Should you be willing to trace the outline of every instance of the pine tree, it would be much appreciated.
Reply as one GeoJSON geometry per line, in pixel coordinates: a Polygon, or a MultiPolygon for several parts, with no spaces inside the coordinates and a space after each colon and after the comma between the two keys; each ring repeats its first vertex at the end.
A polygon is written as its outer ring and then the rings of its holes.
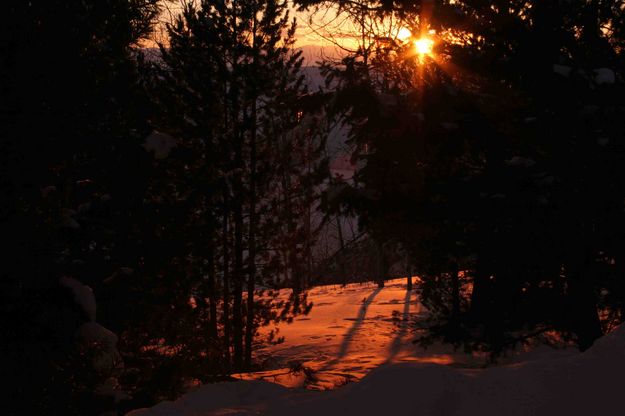
{"type": "Polygon", "coordinates": [[[76,308],[75,300],[59,282],[61,277],[75,278],[98,292],[109,273],[126,263],[127,258],[117,249],[124,244],[124,236],[129,230],[127,216],[138,211],[144,187],[143,177],[129,174],[147,159],[140,145],[148,128],[141,104],[147,102],[140,91],[136,56],[138,43],[148,35],[158,10],[157,1],[135,2],[106,1],[71,3],[53,1],[11,2],[4,4],[1,48],[2,134],[2,229],[6,247],[12,247],[3,270],[3,334],[10,342],[2,357],[16,389],[6,411],[10,414],[37,413],[58,413],[83,414],[104,406],[90,389],[102,375],[89,366],[74,341],[74,331],[86,321],[76,308]]]}
{"type": "MultiPolygon", "coordinates": [[[[153,91],[162,113],[162,128],[179,137],[189,159],[181,165],[179,149],[169,181],[177,177],[180,182],[174,189],[176,193],[185,193],[192,204],[184,209],[205,214],[203,243],[212,247],[206,262],[214,265],[222,276],[221,317],[224,369],[238,371],[251,368],[254,335],[269,305],[255,300],[256,283],[260,279],[266,280],[272,269],[268,265],[259,271],[257,266],[270,250],[278,225],[273,219],[275,212],[270,211],[273,196],[272,183],[278,177],[297,173],[292,166],[280,167],[275,149],[279,137],[286,138],[288,146],[301,158],[298,169],[308,165],[308,170],[295,179],[306,185],[309,207],[314,203],[315,174],[320,144],[304,154],[303,136],[292,133],[298,123],[298,109],[305,91],[300,70],[302,58],[293,50],[295,23],[290,23],[285,2],[205,2],[198,5],[187,4],[183,14],[168,27],[170,42],[161,48],[162,63],[157,63],[153,91]]],[[[194,238],[191,248],[201,260],[207,251],[200,248],[194,238]]],[[[308,128],[308,140],[315,135],[314,128],[308,128]]],[[[198,224],[192,222],[190,232],[197,232],[198,224]]],[[[208,292],[214,293],[213,286],[209,285],[208,292]]],[[[282,318],[294,312],[288,311],[282,318]]]]}
{"type": "Polygon", "coordinates": [[[435,2],[392,1],[388,2],[297,2],[305,5],[336,4],[351,14],[357,24],[363,11],[382,21],[392,13],[402,13],[415,33],[434,29],[437,40],[434,60],[424,59],[415,69],[392,57],[401,56],[401,48],[389,44],[394,53],[384,54],[385,39],[375,40],[378,46],[363,47],[326,71],[340,80],[336,99],[352,128],[351,139],[358,144],[355,156],[364,159],[356,177],[360,184],[343,204],[354,207],[367,231],[387,241],[398,240],[409,249],[422,277],[422,296],[433,316],[441,315],[442,326],[432,327],[432,332],[456,343],[465,337],[470,348],[478,345],[496,353],[518,342],[512,334],[518,330],[536,333],[554,328],[576,339],[581,349],[587,348],[609,323],[599,319],[598,307],[619,311],[621,290],[607,282],[618,273],[616,256],[606,255],[613,240],[598,224],[611,224],[613,236],[620,233],[620,210],[616,208],[623,193],[620,170],[607,149],[622,139],[621,123],[622,101],[607,90],[621,91],[622,58],[620,24],[623,18],[622,2],[489,2],[469,1],[435,2]],[[463,300],[459,270],[463,281],[472,283],[472,296],[463,300]],[[459,325],[474,327],[464,335],[459,325]],[[388,74],[399,74],[395,84],[388,74]]]}

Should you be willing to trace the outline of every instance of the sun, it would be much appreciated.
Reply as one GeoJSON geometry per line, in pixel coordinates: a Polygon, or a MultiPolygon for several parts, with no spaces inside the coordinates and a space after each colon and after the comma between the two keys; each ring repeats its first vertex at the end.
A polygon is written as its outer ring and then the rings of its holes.
{"type": "Polygon", "coordinates": [[[427,55],[431,55],[433,50],[434,42],[432,39],[426,37],[422,37],[414,41],[415,48],[418,55],[422,56],[427,55]]]}
{"type": "Polygon", "coordinates": [[[417,38],[413,37],[412,33],[409,29],[405,27],[401,27],[398,31],[396,35],[396,39],[403,43],[407,44],[412,43],[414,46],[414,50],[419,59],[420,62],[424,62],[423,61],[424,56],[433,57],[433,50],[435,43],[433,39],[428,35],[432,35],[436,33],[433,29],[422,33],[421,37],[417,38]]]}
{"type": "Polygon", "coordinates": [[[412,35],[411,31],[407,28],[405,27],[401,27],[397,34],[397,40],[398,38],[401,42],[405,42],[409,40],[412,35]]]}

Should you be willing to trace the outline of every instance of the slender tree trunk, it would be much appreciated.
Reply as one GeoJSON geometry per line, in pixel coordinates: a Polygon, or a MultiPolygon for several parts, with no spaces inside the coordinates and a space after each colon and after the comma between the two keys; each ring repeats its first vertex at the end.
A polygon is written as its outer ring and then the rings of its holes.
{"type": "Polygon", "coordinates": [[[340,215],[337,215],[336,219],[337,227],[337,231],[339,243],[338,261],[339,265],[339,269],[343,283],[344,287],[347,283],[347,274],[345,269],[344,256],[344,252],[345,246],[344,239],[342,231],[342,225],[340,219],[340,215]]]}
{"type": "Polygon", "coordinates": [[[406,256],[406,263],[407,283],[407,290],[409,291],[413,289],[412,274],[412,267],[408,256],[406,256]]]}
{"type": "MultiPolygon", "coordinates": [[[[222,347],[224,355],[224,366],[226,374],[230,374],[232,369],[231,364],[231,331],[230,308],[230,250],[229,239],[230,229],[229,225],[230,207],[229,189],[227,181],[223,186],[223,208],[222,231],[222,267],[223,304],[222,308],[223,314],[223,328],[224,330],[222,347]]],[[[231,106],[229,102],[230,96],[230,89],[228,83],[228,79],[224,78],[222,87],[222,91],[224,102],[224,110],[223,114],[224,130],[229,133],[231,126],[231,121],[230,112],[231,106]]],[[[229,143],[225,142],[224,147],[229,150],[229,143]]]]}
{"type": "Polygon", "coordinates": [[[297,255],[297,249],[296,226],[294,219],[294,214],[292,210],[291,197],[291,193],[289,171],[291,165],[290,152],[286,144],[286,140],[283,140],[282,146],[283,150],[282,154],[284,167],[282,173],[282,184],[284,191],[284,209],[286,221],[287,233],[289,240],[286,248],[288,253],[287,258],[288,260],[287,269],[290,275],[290,282],[293,293],[293,309],[296,313],[299,309],[299,304],[301,289],[301,285],[297,255]]]}
{"type": "MultiPolygon", "coordinates": [[[[291,272],[291,281],[293,293],[293,310],[296,314],[299,310],[300,304],[300,297],[302,290],[299,262],[297,256],[297,250],[296,241],[294,238],[293,243],[289,249],[289,264],[291,272]]],[[[295,236],[295,226],[294,222],[291,218],[289,221],[288,232],[291,237],[295,236]]],[[[289,213],[291,208],[289,204],[289,213]]]]}
{"type": "Polygon", "coordinates": [[[307,195],[307,208],[305,220],[305,232],[304,251],[304,255],[306,263],[306,271],[304,275],[303,288],[306,289],[309,285],[311,281],[312,277],[312,236],[311,211],[312,197],[309,195],[307,195]]]}
{"type": "MultiPolygon", "coordinates": [[[[305,277],[304,288],[308,288],[312,280],[313,264],[312,244],[313,239],[312,232],[312,210],[314,189],[311,181],[309,180],[307,185],[306,194],[306,207],[305,232],[306,237],[304,251],[305,249],[306,267],[306,273],[305,277]]],[[[312,168],[311,163],[313,155],[313,150],[312,135],[307,133],[306,165],[307,167],[307,174],[309,178],[312,173],[312,168]]]]}
{"type": "Polygon", "coordinates": [[[620,253],[615,256],[615,268],[614,272],[619,278],[620,283],[617,287],[617,295],[620,300],[620,313],[621,321],[625,321],[625,258],[620,253]]]}
{"type": "MultiPolygon", "coordinates": [[[[229,231],[228,218],[229,214],[227,210],[225,210],[223,218],[222,233],[223,283],[223,321],[224,329],[224,357],[226,372],[230,374],[231,368],[230,344],[231,328],[229,304],[230,306],[230,294],[229,283],[230,277],[229,272],[230,268],[229,251],[229,243],[228,239],[229,231]]],[[[224,197],[224,204],[228,200],[224,197]]]]}
{"type": "Polygon", "coordinates": [[[580,271],[575,271],[571,273],[569,281],[569,303],[571,310],[573,329],[577,336],[578,347],[582,351],[588,349],[594,342],[597,339],[603,335],[592,285],[588,282],[588,278],[581,275],[580,271]]]}
{"type": "Polygon", "coordinates": [[[249,229],[249,244],[248,267],[247,296],[247,318],[245,334],[245,366],[248,370],[251,366],[252,345],[254,330],[254,297],[256,266],[255,260],[256,254],[256,246],[255,242],[256,234],[256,202],[255,175],[256,163],[255,134],[253,133],[252,143],[251,172],[250,208],[249,229]]]}
{"type": "Polygon", "coordinates": [[[233,301],[233,341],[234,353],[233,358],[235,371],[239,371],[242,369],[243,347],[242,343],[243,338],[242,303],[243,261],[243,226],[242,203],[241,198],[242,194],[241,179],[237,177],[237,199],[234,210],[234,271],[233,282],[234,286],[233,301]]]}
{"type": "MultiPolygon", "coordinates": [[[[245,368],[249,370],[251,368],[252,354],[252,348],[254,329],[254,292],[255,286],[256,264],[255,260],[256,254],[256,193],[256,186],[257,174],[256,170],[257,158],[256,140],[257,132],[257,100],[254,92],[252,95],[251,122],[250,157],[250,189],[249,196],[250,200],[249,217],[248,256],[247,306],[247,316],[245,332],[245,368]]],[[[256,65],[256,15],[254,15],[253,30],[254,68],[256,65]]]]}
{"type": "Polygon", "coordinates": [[[215,284],[214,250],[214,245],[213,247],[212,241],[209,246],[208,261],[208,287],[209,309],[210,318],[209,335],[212,340],[217,340],[217,304],[215,284]]]}
{"type": "Polygon", "coordinates": [[[385,284],[385,275],[386,271],[384,265],[384,259],[383,246],[377,239],[375,242],[376,247],[377,263],[376,272],[377,284],[379,288],[383,288],[385,284]]]}
{"type": "Polygon", "coordinates": [[[590,265],[591,261],[587,252],[579,254],[571,259],[567,268],[568,298],[569,316],[571,320],[571,328],[576,335],[579,348],[582,352],[587,349],[603,334],[598,313],[596,297],[592,283],[592,271],[590,265]]]}
{"type": "MultiPolygon", "coordinates": [[[[243,157],[243,150],[242,111],[240,100],[241,96],[241,82],[239,70],[239,50],[234,48],[232,54],[231,80],[229,92],[231,103],[231,129],[234,152],[233,199],[234,258],[233,271],[233,290],[232,319],[233,365],[235,371],[242,371],[243,349],[242,294],[243,286],[243,205],[244,201],[242,177],[244,168],[243,157]]],[[[239,12],[237,6],[233,5],[232,25],[234,38],[238,37],[239,12]]]]}
{"type": "Polygon", "coordinates": [[[470,308],[469,315],[471,320],[476,323],[483,322],[488,318],[489,308],[488,304],[491,300],[489,274],[484,261],[478,258],[475,270],[473,274],[473,281],[470,302],[470,308]]]}
{"type": "Polygon", "coordinates": [[[450,274],[451,279],[452,291],[451,320],[453,325],[456,326],[459,324],[460,310],[460,289],[459,276],[458,263],[454,260],[451,265],[451,270],[450,274]]]}
{"type": "Polygon", "coordinates": [[[300,299],[302,291],[298,264],[296,259],[294,259],[296,251],[292,249],[291,254],[291,273],[292,277],[293,305],[293,309],[294,313],[298,313],[300,306],[300,299]]]}

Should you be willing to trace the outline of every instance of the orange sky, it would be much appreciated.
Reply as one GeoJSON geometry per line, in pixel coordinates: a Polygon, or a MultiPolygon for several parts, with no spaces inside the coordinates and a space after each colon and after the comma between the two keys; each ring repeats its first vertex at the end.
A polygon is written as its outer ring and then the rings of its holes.
{"type": "MultiPolygon", "coordinates": [[[[360,40],[355,33],[355,28],[346,15],[338,14],[335,8],[320,10],[316,13],[308,12],[301,12],[291,9],[291,16],[297,17],[298,25],[296,47],[303,49],[303,54],[307,64],[312,64],[324,57],[336,57],[346,53],[340,49],[354,50],[360,40]]],[[[156,47],[157,43],[166,41],[163,29],[166,22],[170,21],[181,9],[180,0],[172,0],[166,3],[161,18],[160,30],[155,31],[153,40],[144,42],[142,46],[147,47],[156,47]]],[[[391,36],[396,36],[401,26],[395,20],[384,27],[377,26],[373,29],[377,32],[384,31],[390,31],[391,36]]]]}

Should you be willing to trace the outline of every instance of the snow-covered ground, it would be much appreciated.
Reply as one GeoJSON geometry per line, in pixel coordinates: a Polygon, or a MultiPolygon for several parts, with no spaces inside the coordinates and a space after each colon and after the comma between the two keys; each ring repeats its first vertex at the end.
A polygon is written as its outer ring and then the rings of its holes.
{"type": "Polygon", "coordinates": [[[424,312],[414,295],[406,291],[404,279],[392,280],[381,290],[372,284],[318,287],[311,291],[310,298],[315,304],[309,316],[297,318],[291,325],[281,325],[279,336],[285,336],[285,342],[258,350],[257,358],[264,359],[271,370],[244,376],[245,381],[220,383],[198,387],[174,402],[164,402],[152,408],[133,411],[128,416],[289,415],[379,415],[385,413],[407,415],[566,415],[625,414],[621,398],[625,390],[625,325],[601,339],[585,353],[541,350],[517,357],[511,364],[482,369],[477,367],[481,359],[453,352],[450,347],[436,346],[425,351],[414,345],[407,323],[422,316],[424,312]],[[302,386],[307,380],[313,389],[335,388],[329,391],[285,387],[302,386]],[[311,368],[289,376],[288,367],[299,368],[311,368]]]}
{"type": "MultiPolygon", "coordinates": [[[[410,324],[424,318],[425,310],[418,301],[415,292],[406,290],[406,278],[387,281],[384,288],[379,289],[375,283],[352,284],[346,286],[332,285],[313,288],[309,293],[309,301],[313,301],[313,308],[307,316],[297,316],[291,324],[280,324],[276,335],[285,339],[283,343],[265,346],[256,351],[255,358],[267,371],[234,376],[243,379],[261,379],[274,382],[289,387],[304,387],[321,390],[328,389],[360,379],[373,369],[385,363],[416,362],[429,362],[462,366],[480,366],[484,361],[459,352],[454,352],[452,347],[437,345],[425,350],[412,343],[415,337],[410,324]],[[297,367],[301,371],[290,371],[297,367]]],[[[269,326],[261,331],[261,338],[274,328],[269,326]]],[[[279,296],[286,297],[289,291],[283,291],[279,296]]]]}

